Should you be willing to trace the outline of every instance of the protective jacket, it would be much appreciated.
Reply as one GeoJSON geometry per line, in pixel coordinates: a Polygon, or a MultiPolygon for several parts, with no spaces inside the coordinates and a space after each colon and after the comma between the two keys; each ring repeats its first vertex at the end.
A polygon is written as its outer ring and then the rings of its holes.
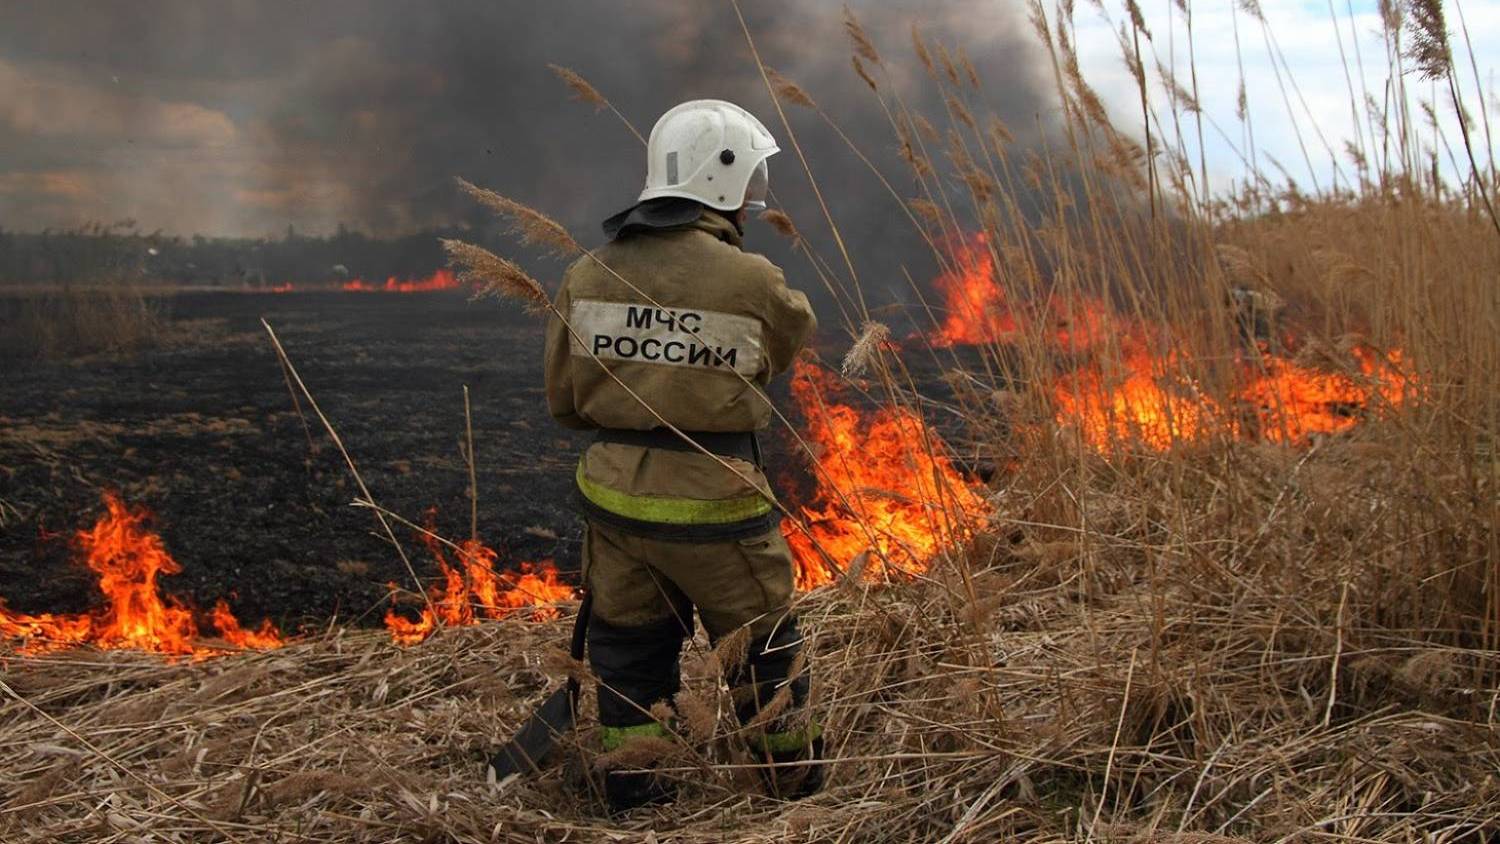
{"type": "Polygon", "coordinates": [[[633,231],[579,259],[566,272],[555,306],[568,322],[552,317],[547,328],[545,369],[550,414],[566,427],[659,433],[669,425],[701,437],[714,457],[683,447],[653,447],[640,437],[603,436],[586,450],[576,472],[579,489],[588,517],[636,535],[691,541],[732,538],[764,532],[774,515],[769,489],[755,455],[714,445],[724,435],[753,432],[768,426],[772,408],[760,388],[788,367],[817,324],[804,293],[787,288],[782,272],[764,257],[741,251],[741,235],[727,218],[705,208],[697,218],[681,226],[633,231]]]}

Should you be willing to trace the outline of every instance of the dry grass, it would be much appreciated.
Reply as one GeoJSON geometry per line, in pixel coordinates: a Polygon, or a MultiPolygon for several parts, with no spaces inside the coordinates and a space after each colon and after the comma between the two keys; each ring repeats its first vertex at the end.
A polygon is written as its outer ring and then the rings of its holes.
{"type": "MultiPolygon", "coordinates": [[[[689,738],[650,751],[685,782],[677,804],[609,820],[587,780],[598,743],[586,728],[541,779],[485,784],[479,761],[555,682],[566,623],[501,622],[447,632],[411,651],[392,648],[379,633],[342,633],[275,652],[179,666],[115,653],[11,660],[0,705],[0,839],[17,841],[166,839],[537,841],[1474,841],[1500,838],[1500,698],[1499,377],[1500,249],[1482,180],[1460,189],[1429,177],[1403,126],[1387,127],[1401,156],[1362,164],[1359,192],[1316,196],[1253,172],[1240,194],[1204,194],[1183,132],[1157,117],[1152,86],[1141,84],[1143,115],[1169,127],[1143,146],[1117,127],[1077,71],[1070,23],[1034,7],[1034,23],[1054,59],[1066,141],[1034,151],[971,112],[978,79],[966,57],[912,32],[919,58],[947,104],[940,116],[918,116],[887,86],[885,61],[868,31],[847,15],[852,50],[910,168],[902,209],[933,239],[981,230],[1010,303],[1091,298],[1163,342],[1160,380],[1191,384],[1203,399],[1227,405],[1230,353],[1245,343],[1227,303],[1233,286],[1250,288],[1295,328],[1300,356],[1336,367],[1352,341],[1401,350],[1419,400],[1380,411],[1351,431],[1291,447],[1220,436],[1157,451],[1128,439],[1093,449],[1056,418],[1050,384],[1077,360],[1054,340],[1051,323],[1025,324],[966,365],[948,348],[906,348],[946,369],[974,451],[1001,467],[985,491],[994,514],[914,581],[872,587],[855,576],[802,598],[817,712],[836,760],[828,789],[798,804],[761,797],[716,678],[732,651],[690,647],[678,728],[689,738]]],[[[915,410],[926,406],[866,304],[851,259],[844,278],[802,241],[809,269],[835,297],[870,394],[915,410]]],[[[538,213],[470,187],[533,242],[570,253],[577,244],[538,213]]],[[[1122,357],[1120,337],[1108,333],[1088,353],[1106,363],[1122,357]]]]}
{"type": "Polygon", "coordinates": [[[64,289],[60,291],[22,295],[10,301],[0,301],[0,354],[10,359],[62,359],[101,353],[125,354],[153,347],[161,342],[167,330],[167,323],[160,303],[129,287],[111,286],[86,289],[64,289]]]}
{"type": "MultiPolygon", "coordinates": [[[[1399,545],[1405,536],[1397,521],[1364,538],[1325,529],[1426,491],[1401,464],[1370,474],[1380,455],[1368,444],[1335,444],[1301,457],[1257,445],[1148,468],[1082,499],[1093,527],[1087,534],[1037,523],[1047,500],[1011,489],[1001,525],[915,584],[830,589],[804,600],[817,702],[839,760],[829,790],[797,805],[759,797],[723,693],[713,681],[723,657],[695,641],[686,658],[682,744],[658,750],[683,779],[684,797],[673,806],[608,820],[582,775],[597,761],[597,740],[586,730],[563,752],[568,761],[539,780],[486,784],[480,760],[543,695],[568,623],[499,622],[445,632],[417,649],[396,649],[379,633],[341,633],[274,652],[177,666],[123,653],[82,654],[12,661],[3,681],[29,703],[0,702],[0,745],[4,751],[0,838],[17,842],[139,835],[307,840],[606,841],[655,829],[677,841],[950,840],[1448,840],[1500,824],[1500,744],[1493,728],[1493,691],[1478,684],[1500,666],[1500,653],[1431,642],[1422,632],[1392,627],[1390,614],[1442,624],[1441,601],[1402,607],[1441,566],[1397,572],[1382,559],[1349,556],[1347,546],[1399,545]],[[1217,460],[1235,459],[1243,487],[1238,503],[1209,494],[1217,460]],[[1177,529],[1158,524],[1154,500],[1196,492],[1177,529]]],[[[1068,475],[1059,493],[1084,493],[1068,475]]]]}

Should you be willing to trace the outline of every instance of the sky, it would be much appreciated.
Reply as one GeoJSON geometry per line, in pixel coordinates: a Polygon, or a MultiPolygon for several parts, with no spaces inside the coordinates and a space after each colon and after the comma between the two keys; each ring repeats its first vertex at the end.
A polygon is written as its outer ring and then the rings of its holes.
{"type": "MultiPolygon", "coordinates": [[[[143,230],[257,237],[286,231],[329,232],[341,224],[381,235],[454,222],[465,214],[451,178],[459,174],[546,209],[571,225],[590,226],[630,201],[643,175],[640,144],[608,114],[571,100],[546,64],[568,65],[593,81],[644,133],[658,113],[683,99],[713,95],[738,100],[780,130],[729,3],[452,0],[325,0],[316,4],[271,0],[135,0],[129,3],[53,0],[0,6],[0,227],[30,231],[131,219],[143,230]]],[[[1327,1],[1260,0],[1273,42],[1295,82],[1284,101],[1261,25],[1229,0],[1191,5],[1210,189],[1222,190],[1244,175],[1251,146],[1234,109],[1243,65],[1256,160],[1269,173],[1281,166],[1303,189],[1347,184],[1354,170],[1343,150],[1346,138],[1369,151],[1379,146],[1350,113],[1350,87],[1382,97],[1389,78],[1374,4],[1336,0],[1337,37],[1327,1]]],[[[1016,0],[865,0],[851,4],[893,69],[890,82],[917,105],[941,107],[912,54],[909,27],[968,51],[987,83],[981,99],[1031,144],[1055,115],[1048,67],[1016,0]]],[[[838,3],[759,0],[743,4],[764,58],[806,88],[904,191],[894,142],[882,111],[852,71],[838,3]]],[[[899,221],[882,189],[817,117],[795,110],[790,116],[814,168],[839,189],[833,202],[860,238],[879,244],[899,221]]],[[[1121,128],[1140,135],[1139,97],[1120,57],[1116,28],[1126,15],[1119,0],[1085,1],[1074,10],[1082,68],[1121,128]]],[[[1169,0],[1146,0],[1148,65],[1176,66],[1186,88],[1189,46],[1183,13],[1169,0]]],[[[1500,45],[1500,0],[1470,0],[1463,7],[1484,88],[1492,92],[1500,45]]],[[[773,184],[798,212],[814,213],[795,161],[783,154],[772,162],[773,184]]],[[[1436,113],[1457,159],[1463,155],[1452,107],[1440,98],[1436,113]]],[[[1467,52],[1458,52],[1464,94],[1476,119],[1480,112],[1467,52]]],[[[1163,89],[1153,81],[1152,102],[1163,120],[1171,118],[1163,89]]],[[[1407,77],[1414,100],[1432,97],[1433,85],[1407,77]]],[[[1183,140],[1190,160],[1199,157],[1194,131],[1183,140]]],[[[1485,156],[1483,127],[1474,126],[1477,153],[1485,156]]],[[[1458,30],[1457,6],[1448,0],[1449,26],[1458,30]]],[[[1487,114],[1500,124],[1492,93],[1487,114]]],[[[1452,172],[1445,147],[1440,169],[1452,172]]]]}
{"type": "MultiPolygon", "coordinates": [[[[1267,174],[1287,173],[1301,189],[1348,187],[1358,174],[1345,149],[1350,141],[1372,161],[1378,159],[1385,143],[1363,104],[1368,94],[1384,105],[1391,74],[1376,3],[1369,0],[1258,0],[1267,26],[1246,13],[1243,0],[1191,2],[1193,30],[1192,55],[1196,60],[1198,93],[1204,116],[1204,148],[1211,190],[1225,190],[1232,181],[1244,182],[1252,145],[1235,107],[1243,78],[1256,161],[1267,174]]],[[[1500,143],[1487,144],[1481,119],[1481,101],[1496,133],[1500,135],[1500,38],[1500,0],[1446,1],[1445,7],[1463,99],[1474,121],[1471,138],[1482,169],[1487,167],[1486,149],[1500,155],[1500,143]],[[1472,62],[1460,26],[1460,12],[1471,36],[1472,62]],[[1475,87],[1475,66],[1486,96],[1482,99],[1475,87]]],[[[1117,27],[1128,18],[1122,0],[1105,0],[1102,9],[1085,1],[1075,9],[1081,67],[1122,127],[1141,135],[1140,97],[1121,57],[1117,27]]],[[[1420,143],[1439,152],[1441,174],[1452,182],[1469,172],[1456,113],[1446,90],[1409,71],[1404,78],[1414,110],[1422,100],[1433,103],[1445,144],[1418,113],[1420,143]]],[[[1176,65],[1180,85],[1191,88],[1186,17],[1173,0],[1142,0],[1142,13],[1152,38],[1141,45],[1149,67],[1176,65]]],[[[1153,73],[1152,97],[1165,118],[1170,109],[1157,73],[1153,73]]],[[[1195,125],[1189,117],[1186,146],[1190,160],[1199,161],[1195,125]]]]}

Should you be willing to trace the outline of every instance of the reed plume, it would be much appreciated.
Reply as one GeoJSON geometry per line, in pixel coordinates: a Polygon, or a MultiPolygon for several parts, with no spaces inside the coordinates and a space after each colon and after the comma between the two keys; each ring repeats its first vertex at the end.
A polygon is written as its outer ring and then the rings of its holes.
{"type": "Polygon", "coordinates": [[[805,90],[773,68],[767,66],[766,73],[777,96],[786,101],[796,105],[811,109],[816,109],[815,103],[805,90]]]}
{"type": "Polygon", "coordinates": [[[459,177],[457,182],[463,191],[506,221],[510,231],[518,236],[525,244],[535,246],[561,257],[571,257],[581,253],[583,249],[562,225],[543,213],[488,189],[478,187],[459,177]]]}
{"type": "Polygon", "coordinates": [[[441,243],[448,259],[448,265],[458,271],[460,280],[476,284],[478,288],[475,297],[491,296],[515,300],[529,313],[539,314],[547,311],[550,301],[542,286],[514,262],[496,255],[479,246],[455,239],[442,239],[441,243]]]}
{"type": "Polygon", "coordinates": [[[563,66],[548,63],[548,68],[573,90],[575,99],[593,105],[596,111],[601,110],[609,106],[608,100],[583,77],[571,69],[563,66]]]}
{"type": "Polygon", "coordinates": [[[777,233],[791,241],[794,245],[800,242],[801,238],[800,233],[789,216],[779,209],[768,209],[760,213],[759,218],[770,225],[777,233]]]}
{"type": "Polygon", "coordinates": [[[845,30],[851,41],[857,54],[862,58],[874,64],[880,64],[881,60],[872,41],[849,7],[846,4],[843,8],[843,21],[845,30]]]}
{"type": "Polygon", "coordinates": [[[876,360],[880,349],[889,342],[891,334],[889,328],[881,322],[868,321],[863,326],[859,336],[846,354],[842,362],[841,373],[847,378],[864,374],[876,360]]]}
{"type": "Polygon", "coordinates": [[[852,65],[855,72],[865,83],[872,91],[878,91],[879,87],[874,79],[867,70],[862,61],[858,55],[853,55],[851,58],[852,65]]]}

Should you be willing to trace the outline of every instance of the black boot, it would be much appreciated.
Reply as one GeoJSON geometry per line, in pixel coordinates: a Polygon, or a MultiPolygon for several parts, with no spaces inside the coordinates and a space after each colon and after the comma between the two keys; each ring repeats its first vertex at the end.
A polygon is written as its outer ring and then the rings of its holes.
{"type": "Polygon", "coordinates": [[[825,779],[827,763],[823,761],[824,740],[821,735],[812,740],[810,744],[800,749],[783,752],[770,752],[763,755],[764,760],[771,766],[760,770],[769,795],[786,800],[799,800],[812,795],[821,789],[825,779]]]}
{"type": "Polygon", "coordinates": [[[643,806],[661,804],[675,799],[677,790],[676,783],[649,771],[633,772],[607,771],[604,780],[604,790],[611,812],[622,813],[643,806]]]}

